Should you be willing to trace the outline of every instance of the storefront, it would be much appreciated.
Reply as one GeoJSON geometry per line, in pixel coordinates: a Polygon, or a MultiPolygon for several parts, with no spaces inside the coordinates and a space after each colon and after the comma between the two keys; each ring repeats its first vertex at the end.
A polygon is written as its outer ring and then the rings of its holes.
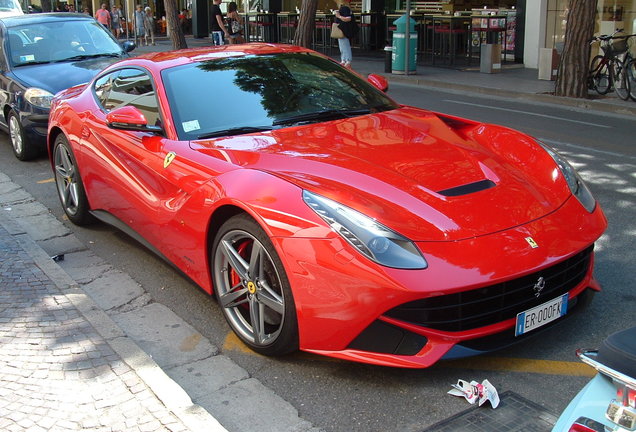
{"type": "MultiPolygon", "coordinates": [[[[568,0],[444,0],[432,1],[410,0],[411,17],[417,22],[418,42],[418,59],[437,65],[461,66],[463,62],[471,62],[482,43],[497,43],[501,45],[503,61],[522,63],[527,67],[537,68],[541,48],[562,49],[568,14],[568,0]]],[[[296,28],[302,0],[236,0],[241,13],[249,17],[249,40],[291,43],[296,28]]],[[[354,44],[357,48],[370,51],[379,51],[390,41],[394,29],[392,21],[405,14],[406,0],[351,0],[349,5],[359,18],[360,32],[354,44]]],[[[598,11],[595,28],[596,34],[611,34],[618,28],[629,34],[636,32],[636,0],[598,0],[598,11]]],[[[333,12],[343,0],[318,0],[314,48],[325,51],[332,48],[333,41],[329,39],[327,31],[333,18],[333,12]]],[[[192,19],[192,27],[195,37],[207,37],[210,0],[176,0],[179,10],[187,9],[192,19]]],[[[136,5],[150,6],[157,21],[157,31],[166,32],[164,0],[109,0],[109,7],[115,2],[123,11],[127,21],[131,24],[136,5]]],[[[61,0],[22,0],[35,11],[48,10],[67,10],[69,4],[61,0]]],[[[74,3],[76,11],[82,12],[86,7],[91,15],[101,6],[101,0],[66,0],[74,3]]],[[[223,0],[221,7],[224,13],[230,0],[223,0]]]]}

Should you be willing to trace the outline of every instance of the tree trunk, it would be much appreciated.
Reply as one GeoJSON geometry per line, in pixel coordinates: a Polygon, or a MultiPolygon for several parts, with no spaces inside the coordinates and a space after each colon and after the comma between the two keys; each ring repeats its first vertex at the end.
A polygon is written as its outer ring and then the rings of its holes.
{"type": "Polygon", "coordinates": [[[590,41],[593,35],[597,8],[597,0],[570,0],[565,37],[565,43],[559,66],[557,79],[555,85],[555,95],[579,98],[588,98],[588,75],[590,63],[590,41]]]}
{"type": "Polygon", "coordinates": [[[178,18],[178,10],[176,0],[165,0],[164,3],[166,14],[166,20],[167,30],[174,50],[187,48],[187,43],[178,18]]]}
{"type": "Polygon", "coordinates": [[[317,6],[317,0],[302,0],[298,25],[294,38],[294,45],[310,48],[313,41],[313,34],[315,26],[315,18],[317,6]]]}

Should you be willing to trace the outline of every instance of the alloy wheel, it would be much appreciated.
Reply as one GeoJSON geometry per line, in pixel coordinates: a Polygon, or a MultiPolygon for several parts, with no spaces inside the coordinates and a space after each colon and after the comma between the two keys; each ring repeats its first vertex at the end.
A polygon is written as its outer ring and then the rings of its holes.
{"type": "Polygon", "coordinates": [[[16,155],[21,155],[24,151],[24,144],[22,136],[21,126],[18,119],[15,115],[11,115],[9,119],[9,134],[12,146],[16,155]]]}
{"type": "Polygon", "coordinates": [[[58,145],[55,149],[54,160],[56,183],[59,197],[65,210],[69,215],[73,215],[77,214],[79,203],[79,189],[77,175],[77,170],[68,149],[65,145],[58,145]]]}
{"type": "Polygon", "coordinates": [[[271,256],[261,242],[248,232],[241,230],[233,230],[226,233],[217,244],[214,261],[215,287],[219,301],[232,328],[247,342],[255,347],[266,347],[276,342],[285,324],[285,310],[286,306],[280,274],[271,256]]]}

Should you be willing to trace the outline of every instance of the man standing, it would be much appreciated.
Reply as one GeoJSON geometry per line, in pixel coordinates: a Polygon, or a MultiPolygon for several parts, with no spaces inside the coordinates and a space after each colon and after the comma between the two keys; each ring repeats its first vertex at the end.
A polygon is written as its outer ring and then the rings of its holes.
{"type": "Polygon", "coordinates": [[[111,12],[111,27],[113,35],[117,38],[119,38],[121,34],[121,24],[122,14],[120,10],[117,5],[113,5],[111,12]]]}
{"type": "Polygon", "coordinates": [[[107,9],[107,5],[103,2],[100,9],[96,11],[95,16],[95,17],[99,23],[103,25],[105,28],[110,30],[111,21],[111,17],[110,13],[107,9]]]}
{"type": "Polygon", "coordinates": [[[221,4],[222,0],[213,0],[213,4],[211,8],[211,23],[210,27],[211,31],[211,37],[213,45],[224,45],[224,35],[229,38],[229,34],[225,26],[223,20],[223,15],[219,5],[221,4]]]}
{"type": "Polygon", "coordinates": [[[145,38],[144,20],[145,14],[142,8],[142,5],[138,4],[134,13],[135,37],[135,42],[137,46],[141,46],[144,36],[145,38]]]}

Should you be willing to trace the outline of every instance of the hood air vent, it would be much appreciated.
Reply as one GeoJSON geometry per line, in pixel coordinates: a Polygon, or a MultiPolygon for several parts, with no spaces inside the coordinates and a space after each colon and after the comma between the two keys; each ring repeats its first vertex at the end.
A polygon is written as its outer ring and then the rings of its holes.
{"type": "Polygon", "coordinates": [[[448,197],[452,197],[466,195],[488,189],[497,185],[491,180],[482,180],[479,181],[439,191],[437,192],[440,194],[448,197]]]}

